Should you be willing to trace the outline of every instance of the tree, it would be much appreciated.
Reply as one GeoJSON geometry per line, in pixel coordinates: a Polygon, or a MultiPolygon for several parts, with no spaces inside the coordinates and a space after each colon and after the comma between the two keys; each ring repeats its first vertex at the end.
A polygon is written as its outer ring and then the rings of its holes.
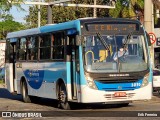
{"type": "Polygon", "coordinates": [[[9,10],[13,7],[11,6],[15,6],[18,8],[16,9],[25,10],[19,5],[21,4],[17,2],[23,2],[23,0],[1,0],[0,5],[0,21],[5,20],[13,20],[13,16],[9,14],[9,10]]]}
{"type": "Polygon", "coordinates": [[[157,9],[159,9],[160,11],[160,1],[158,0],[152,0],[154,8],[154,20],[155,24],[159,24],[160,20],[157,18],[157,9]]]}
{"type": "Polygon", "coordinates": [[[144,0],[117,0],[116,4],[116,8],[115,10],[111,9],[109,11],[109,15],[113,17],[121,17],[126,18],[143,19],[144,7],[144,0]]]}
{"type": "Polygon", "coordinates": [[[16,6],[21,9],[20,4],[17,2],[23,2],[23,0],[1,0],[0,5],[1,10],[0,8],[0,14],[2,14],[4,12],[9,11],[12,6],[16,6]],[[9,3],[9,1],[10,1],[10,2],[9,3]],[[15,3],[16,2],[18,3],[15,3]]]}
{"type": "Polygon", "coordinates": [[[157,9],[160,9],[160,1],[158,0],[152,0],[153,3],[157,9]]]}
{"type": "Polygon", "coordinates": [[[23,25],[17,22],[10,20],[7,20],[0,22],[0,39],[3,39],[1,40],[6,39],[7,33],[10,32],[11,32],[23,29],[25,28],[23,25]]]}
{"type": "Polygon", "coordinates": [[[17,22],[13,21],[13,16],[9,14],[9,10],[13,7],[11,6],[16,6],[17,8],[18,9],[23,10],[23,8],[21,8],[20,3],[17,2],[21,2],[24,0],[1,0],[0,5],[0,39],[5,39],[7,35],[8,32],[11,32],[19,30],[24,29],[24,26],[21,24],[17,22]],[[18,3],[15,3],[16,2],[18,3]]]}
{"type": "MultiPolygon", "coordinates": [[[[56,23],[65,22],[71,20],[77,19],[78,18],[89,17],[93,17],[93,8],[87,8],[71,7],[65,7],[57,6],[53,6],[52,8],[53,18],[53,22],[56,23]]],[[[38,11],[38,7],[36,6],[30,6],[29,11],[29,15],[25,17],[26,22],[27,21],[29,28],[32,28],[37,27],[37,21],[38,11]]],[[[43,25],[47,24],[47,6],[41,6],[41,25],[43,25]]],[[[100,17],[108,16],[108,9],[97,9],[97,16],[100,17]]],[[[71,3],[76,4],[93,4],[94,0],[81,0],[83,1],[77,0],[75,0],[71,3]]],[[[106,5],[106,4],[108,0],[97,0],[97,4],[106,5]]]]}

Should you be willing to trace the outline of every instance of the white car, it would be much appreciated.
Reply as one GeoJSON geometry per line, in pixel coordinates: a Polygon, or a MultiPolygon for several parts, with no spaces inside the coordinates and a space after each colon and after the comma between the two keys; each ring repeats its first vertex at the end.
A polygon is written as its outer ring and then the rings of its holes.
{"type": "Polygon", "coordinates": [[[153,89],[154,91],[158,91],[160,94],[160,70],[158,69],[153,69],[153,89]]]}

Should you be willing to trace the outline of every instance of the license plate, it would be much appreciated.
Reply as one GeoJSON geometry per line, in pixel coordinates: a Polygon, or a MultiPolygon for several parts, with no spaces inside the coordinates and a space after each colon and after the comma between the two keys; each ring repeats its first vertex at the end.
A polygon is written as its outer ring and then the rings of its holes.
{"type": "Polygon", "coordinates": [[[115,92],[114,95],[116,97],[126,97],[126,92],[115,92]]]}

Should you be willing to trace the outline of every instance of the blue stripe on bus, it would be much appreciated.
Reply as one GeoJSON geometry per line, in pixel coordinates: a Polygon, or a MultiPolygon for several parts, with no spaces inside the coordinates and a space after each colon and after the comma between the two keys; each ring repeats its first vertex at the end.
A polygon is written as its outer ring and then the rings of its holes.
{"type": "Polygon", "coordinates": [[[57,24],[53,25],[49,25],[40,27],[41,34],[42,33],[47,33],[57,31],[71,29],[76,28],[77,31],[80,32],[80,21],[79,20],[75,20],[73,21],[62,23],[57,24]]]}
{"type": "Polygon", "coordinates": [[[114,91],[116,91],[123,90],[121,91],[126,90],[132,90],[139,89],[141,86],[143,80],[142,79],[136,82],[130,83],[104,83],[96,81],[95,82],[96,85],[98,89],[99,90],[114,91]]]}
{"type": "MultiPolygon", "coordinates": [[[[70,81],[66,81],[68,76],[68,80],[70,80],[69,77],[71,77],[67,75],[69,75],[68,72],[69,69],[66,68],[68,64],[66,66],[66,63],[58,63],[60,62],[56,63],[55,62],[50,64],[48,65],[50,66],[47,65],[43,67],[42,66],[43,70],[39,69],[40,70],[25,70],[24,72],[25,76],[28,81],[29,85],[34,89],[39,89],[41,86],[44,80],[47,83],[51,83],[55,82],[59,79],[63,79],[65,83],[70,81]]],[[[69,66],[68,68],[70,68],[69,66]]],[[[40,67],[40,64],[39,65],[40,67]]]]}
{"type": "Polygon", "coordinates": [[[80,68],[80,85],[86,85],[87,83],[86,78],[85,80],[84,69],[83,61],[82,52],[83,54],[82,50],[82,46],[79,47],[79,54],[80,52],[79,56],[80,68]]]}

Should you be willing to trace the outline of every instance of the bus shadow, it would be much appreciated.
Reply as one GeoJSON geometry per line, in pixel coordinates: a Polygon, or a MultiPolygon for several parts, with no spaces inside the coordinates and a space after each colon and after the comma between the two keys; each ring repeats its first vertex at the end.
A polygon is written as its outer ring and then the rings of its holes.
{"type": "Polygon", "coordinates": [[[11,94],[8,90],[4,88],[0,88],[0,98],[10,99],[22,101],[22,96],[20,95],[15,95],[11,94]]]}
{"type": "Polygon", "coordinates": [[[85,110],[90,109],[110,109],[117,108],[128,107],[132,107],[132,105],[124,106],[126,105],[114,104],[102,104],[98,103],[86,104],[82,103],[84,104],[80,103],[77,103],[77,106],[74,108],[72,109],[80,109],[78,110],[83,109],[87,109],[85,110]]]}
{"type": "MultiPolygon", "coordinates": [[[[71,109],[74,110],[81,110],[86,109],[84,110],[95,109],[111,109],[116,108],[129,107],[133,107],[133,105],[131,104],[127,105],[129,106],[117,104],[106,104],[94,103],[90,104],[86,103],[88,104],[84,103],[70,103],[71,105],[71,109]]],[[[33,103],[45,106],[51,106],[55,108],[59,108],[58,105],[58,101],[56,100],[44,98],[42,98],[38,101],[33,103]]]]}
{"type": "MultiPolygon", "coordinates": [[[[87,109],[85,110],[92,109],[106,109],[119,108],[123,107],[122,105],[108,104],[101,104],[95,103],[95,104],[75,103],[71,103],[73,111],[74,110],[78,110],[87,109]]],[[[59,108],[58,103],[58,101],[53,99],[44,98],[40,98],[33,102],[35,104],[46,106],[55,108],[59,108]]],[[[22,100],[22,96],[20,95],[15,95],[11,94],[8,90],[4,88],[0,88],[0,98],[11,99],[11,100],[15,100],[23,102],[22,100]]],[[[127,107],[132,107],[132,105],[128,105],[127,107]]]]}

